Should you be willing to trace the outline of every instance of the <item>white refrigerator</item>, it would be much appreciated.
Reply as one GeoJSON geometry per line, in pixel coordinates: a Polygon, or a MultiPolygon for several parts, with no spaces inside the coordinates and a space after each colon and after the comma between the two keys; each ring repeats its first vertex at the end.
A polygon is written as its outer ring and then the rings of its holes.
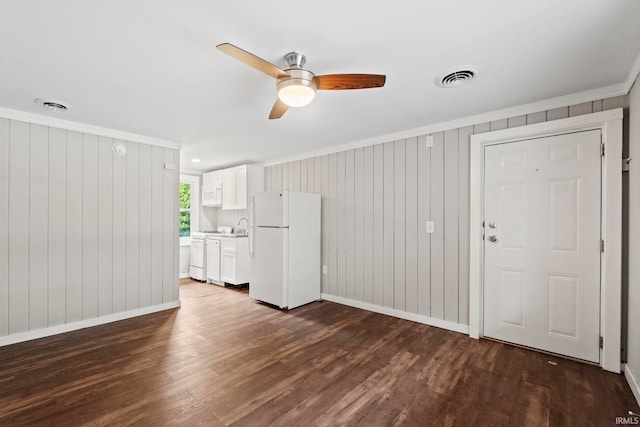
{"type": "Polygon", "coordinates": [[[321,196],[316,194],[287,191],[270,191],[250,196],[249,217],[249,227],[250,275],[249,294],[251,298],[268,303],[283,309],[291,309],[320,299],[321,265],[321,196]]]}

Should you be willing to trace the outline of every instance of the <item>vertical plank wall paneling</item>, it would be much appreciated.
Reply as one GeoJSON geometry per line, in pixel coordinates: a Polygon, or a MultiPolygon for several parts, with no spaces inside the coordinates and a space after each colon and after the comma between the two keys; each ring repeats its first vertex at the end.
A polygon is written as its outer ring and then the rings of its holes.
{"type": "Polygon", "coordinates": [[[163,215],[159,214],[163,211],[163,196],[162,185],[153,185],[153,183],[164,183],[162,166],[164,158],[162,147],[153,146],[151,149],[151,178],[152,182],[151,197],[151,209],[152,213],[151,222],[151,282],[153,285],[151,291],[151,305],[161,304],[163,300],[163,247],[163,215]]]}
{"type": "Polygon", "coordinates": [[[426,147],[426,136],[418,137],[418,177],[417,187],[418,230],[418,239],[417,256],[419,265],[418,268],[418,295],[417,314],[426,316],[430,316],[431,312],[431,236],[420,231],[427,221],[431,219],[431,177],[430,173],[431,153],[431,148],[426,147]]]}
{"type": "Polygon", "coordinates": [[[48,248],[43,237],[47,235],[48,221],[48,211],[47,196],[49,189],[49,141],[48,128],[44,126],[31,124],[30,129],[30,152],[38,155],[29,155],[29,209],[28,213],[29,221],[29,235],[23,237],[29,239],[29,329],[38,329],[46,327],[48,323],[48,248]]]}
{"type": "Polygon", "coordinates": [[[354,184],[353,189],[354,195],[353,220],[354,224],[353,237],[353,277],[354,293],[353,298],[362,302],[364,293],[363,285],[364,281],[364,268],[363,255],[364,249],[363,245],[364,241],[364,209],[363,205],[364,195],[364,163],[364,149],[360,148],[354,151],[354,184]]]}
{"type": "Polygon", "coordinates": [[[265,167],[266,190],[295,189],[322,194],[322,264],[327,267],[327,274],[322,274],[322,292],[339,297],[430,317],[464,325],[468,325],[469,283],[469,196],[470,136],[474,134],[617,108],[624,105],[624,97],[616,97],[454,129],[433,133],[434,147],[426,147],[426,135],[265,167]],[[429,220],[435,222],[435,232],[427,235],[424,224],[429,220]]]}
{"type": "MultiPolygon", "coordinates": [[[[337,154],[334,153],[329,155],[328,162],[329,192],[329,200],[332,200],[329,204],[329,227],[328,231],[329,237],[329,242],[327,254],[328,260],[329,287],[327,292],[333,295],[339,295],[338,290],[338,271],[337,262],[339,250],[337,244],[337,225],[339,221],[339,217],[340,213],[338,209],[340,202],[337,197],[337,154]]],[[[283,170],[285,169],[286,165],[283,165],[283,170]]]]}
{"type": "Polygon", "coordinates": [[[139,307],[140,288],[139,275],[140,264],[139,253],[140,238],[139,221],[140,207],[139,203],[140,199],[140,179],[139,175],[140,167],[139,157],[140,153],[140,144],[133,142],[127,142],[126,169],[126,262],[125,270],[126,309],[129,310],[139,307]]]}
{"type": "Polygon", "coordinates": [[[153,216],[152,205],[152,147],[145,144],[140,144],[139,159],[139,176],[140,180],[139,184],[140,200],[139,223],[139,234],[140,238],[139,243],[139,300],[140,306],[152,306],[152,221],[148,219],[153,216]]]}
{"type": "Polygon", "coordinates": [[[98,137],[94,135],[82,134],[83,156],[83,170],[82,179],[83,183],[82,202],[82,307],[82,319],[97,317],[98,295],[98,238],[98,175],[98,137]]]}
{"type": "Polygon", "coordinates": [[[103,137],[99,137],[99,151],[100,165],[98,173],[98,208],[99,212],[98,223],[98,316],[103,316],[113,312],[112,296],[113,290],[113,197],[113,162],[111,149],[113,142],[112,138],[103,137]]]}
{"type": "Polygon", "coordinates": [[[384,179],[383,174],[384,162],[383,160],[384,144],[378,144],[373,147],[374,150],[373,165],[373,238],[373,304],[382,306],[384,303],[384,264],[382,260],[385,254],[383,249],[384,239],[383,231],[384,227],[384,206],[383,187],[384,179]]]}
{"type": "Polygon", "coordinates": [[[179,151],[18,121],[0,118],[0,338],[178,300],[177,245],[178,171],[164,170],[164,163],[178,164],[179,151]],[[127,155],[120,157],[111,152],[114,141],[127,144],[127,155]],[[151,268],[155,249],[160,254],[151,268]],[[153,228],[155,217],[163,220],[153,228]],[[155,151],[159,153],[154,162],[152,158],[155,151]],[[160,297],[153,301],[152,294],[160,297]]]}
{"type": "Polygon", "coordinates": [[[49,149],[49,168],[48,221],[47,225],[48,231],[47,247],[48,255],[48,327],[66,323],[66,317],[66,197],[67,151],[67,133],[64,129],[49,128],[49,147],[54,149],[49,149]]]}
{"type": "Polygon", "coordinates": [[[418,237],[422,229],[418,224],[418,155],[417,138],[406,139],[404,171],[406,171],[405,192],[405,201],[406,205],[405,214],[405,231],[406,235],[405,240],[405,310],[412,313],[418,313],[418,266],[419,262],[418,253],[418,237]]]}
{"type": "MultiPolygon", "coordinates": [[[[82,201],[83,183],[82,179],[83,165],[83,157],[82,134],[74,131],[67,131],[67,152],[66,202],[66,284],[65,323],[69,323],[82,320],[82,201]]],[[[16,209],[13,205],[9,209],[16,209]]],[[[15,143],[12,138],[12,145],[15,143]]]]}
{"type": "Polygon", "coordinates": [[[345,282],[345,292],[344,296],[349,299],[353,299],[355,294],[355,268],[354,264],[355,260],[354,254],[355,240],[355,228],[359,225],[355,223],[355,159],[354,150],[350,150],[345,153],[345,220],[345,235],[345,250],[343,258],[344,262],[345,282]]]}
{"type": "MultiPolygon", "coordinates": [[[[163,235],[162,247],[163,249],[163,263],[162,288],[163,302],[173,301],[175,281],[180,274],[176,271],[174,276],[174,255],[177,255],[179,244],[172,232],[178,225],[177,215],[178,209],[173,197],[179,193],[174,175],[163,171],[163,183],[162,187],[163,199],[162,215],[163,217],[163,230],[167,230],[163,235]]],[[[163,148],[163,163],[175,165],[173,154],[174,150],[171,150],[163,148]]]]}
{"type": "Polygon", "coordinates": [[[299,191],[306,192],[308,192],[308,174],[307,159],[300,161],[300,187],[299,191]]]}
{"type": "MultiPolygon", "coordinates": [[[[321,237],[321,242],[322,246],[321,253],[322,266],[329,266],[330,261],[329,255],[330,239],[330,222],[329,220],[331,212],[329,207],[330,203],[321,203],[321,226],[322,230],[321,237]]],[[[329,183],[329,157],[326,155],[320,157],[321,184],[321,188],[320,192],[322,200],[330,200],[329,183]]],[[[324,272],[324,267],[323,270],[321,280],[321,286],[322,292],[329,293],[329,278],[328,274],[324,272]]],[[[275,168],[281,168],[278,164],[275,168]]]]}
{"type": "MultiPolygon", "coordinates": [[[[10,194],[9,189],[10,167],[10,125],[9,120],[0,117],[0,313],[8,313],[9,301],[9,208],[10,194]]],[[[0,336],[9,334],[9,317],[0,315],[0,336]]]]}
{"type": "MultiPolygon", "coordinates": [[[[112,299],[113,308],[114,312],[126,311],[126,263],[127,259],[126,234],[126,222],[127,218],[126,205],[127,200],[126,197],[126,170],[127,156],[113,156],[113,163],[113,259],[113,276],[112,299]]],[[[114,143],[120,143],[128,146],[127,142],[120,140],[114,140],[114,143]]],[[[160,208],[157,212],[163,212],[160,208]]],[[[162,248],[162,242],[158,246],[162,248]]],[[[156,214],[161,217],[162,215],[156,214]]]]}
{"type": "MultiPolygon", "coordinates": [[[[459,241],[458,250],[458,265],[459,269],[458,282],[458,322],[462,324],[468,324],[469,298],[469,224],[470,209],[469,186],[465,183],[469,183],[470,173],[470,137],[473,132],[473,125],[458,129],[458,147],[459,175],[458,180],[459,184],[458,191],[458,237],[459,241]]],[[[526,122],[526,116],[520,116],[521,120],[518,125],[524,125],[526,122]]]]}
{"type": "Polygon", "coordinates": [[[345,152],[339,152],[336,158],[336,174],[337,178],[336,185],[336,201],[337,215],[336,220],[337,224],[336,239],[336,247],[340,248],[337,252],[336,262],[337,272],[337,295],[344,297],[346,286],[346,261],[345,257],[346,251],[346,196],[346,158],[345,152]]]}
{"type": "Polygon", "coordinates": [[[444,211],[443,226],[445,239],[444,240],[444,319],[458,323],[458,296],[459,270],[458,248],[459,244],[458,191],[460,184],[458,180],[459,159],[458,154],[458,129],[445,131],[444,138],[444,211]]]}
{"type": "Polygon", "coordinates": [[[268,188],[273,188],[272,185],[272,170],[270,170],[269,173],[266,173],[265,171],[265,187],[268,188]]]}
{"type": "Polygon", "coordinates": [[[380,171],[384,179],[382,183],[383,214],[382,231],[383,240],[382,243],[382,250],[383,256],[381,260],[383,265],[382,284],[382,306],[393,308],[394,288],[394,206],[395,201],[394,196],[394,142],[387,142],[382,145],[383,151],[383,166],[380,171]]]}
{"type": "Polygon", "coordinates": [[[29,164],[30,146],[29,139],[30,133],[29,124],[21,122],[10,121],[10,140],[9,155],[10,159],[9,182],[9,254],[12,254],[9,258],[9,334],[27,331],[29,327],[29,232],[29,164]],[[22,310],[15,310],[16,307],[22,307],[22,310]]]}
{"type": "Polygon", "coordinates": [[[392,216],[394,224],[391,231],[393,236],[393,300],[392,307],[404,311],[406,306],[405,302],[406,290],[406,255],[405,251],[406,239],[406,220],[405,216],[406,210],[406,174],[405,141],[394,141],[393,168],[393,206],[394,208],[392,216]]]}
{"type": "Polygon", "coordinates": [[[431,256],[430,263],[430,316],[439,319],[444,319],[444,299],[445,295],[444,288],[445,284],[444,257],[444,166],[444,132],[440,132],[433,135],[433,147],[430,148],[430,200],[429,219],[434,222],[434,233],[430,235],[430,252],[431,256]]]}
{"type": "Polygon", "coordinates": [[[373,257],[374,248],[373,243],[374,239],[373,232],[373,201],[374,203],[373,180],[374,175],[373,168],[373,160],[374,148],[371,146],[363,148],[363,251],[363,281],[362,285],[363,289],[362,301],[369,303],[373,303],[373,257]]]}

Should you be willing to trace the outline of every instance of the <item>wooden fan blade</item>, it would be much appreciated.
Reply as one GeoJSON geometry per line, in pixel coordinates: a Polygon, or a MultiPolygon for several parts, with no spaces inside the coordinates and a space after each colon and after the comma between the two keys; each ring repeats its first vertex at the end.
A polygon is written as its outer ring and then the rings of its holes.
{"type": "Polygon", "coordinates": [[[386,75],[366,74],[335,74],[331,75],[325,75],[315,76],[314,80],[318,90],[343,90],[360,89],[381,87],[384,86],[386,79],[386,75]]]}
{"type": "Polygon", "coordinates": [[[267,61],[260,58],[253,54],[235,46],[229,43],[223,43],[216,46],[216,48],[236,59],[246,64],[275,78],[284,77],[290,76],[284,71],[267,61]]]}
{"type": "Polygon", "coordinates": [[[288,110],[289,106],[283,102],[278,98],[274,104],[270,113],[269,117],[270,121],[272,119],[278,119],[282,117],[287,110],[288,110]]]}

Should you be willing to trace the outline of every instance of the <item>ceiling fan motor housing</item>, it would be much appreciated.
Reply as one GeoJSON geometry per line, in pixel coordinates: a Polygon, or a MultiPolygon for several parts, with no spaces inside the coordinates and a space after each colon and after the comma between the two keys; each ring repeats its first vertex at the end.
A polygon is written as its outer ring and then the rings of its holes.
{"type": "Polygon", "coordinates": [[[284,58],[287,63],[289,68],[302,68],[304,65],[306,61],[306,57],[302,54],[297,52],[291,52],[287,54],[286,54],[284,58]]]}

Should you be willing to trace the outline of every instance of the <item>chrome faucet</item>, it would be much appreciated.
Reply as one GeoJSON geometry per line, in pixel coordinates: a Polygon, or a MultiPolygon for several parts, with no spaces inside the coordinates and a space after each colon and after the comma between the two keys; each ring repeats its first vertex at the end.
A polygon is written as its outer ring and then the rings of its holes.
{"type": "Polygon", "coordinates": [[[247,222],[247,227],[248,225],[248,219],[244,217],[240,218],[240,219],[237,224],[238,228],[240,225],[240,224],[243,220],[247,222]]]}

